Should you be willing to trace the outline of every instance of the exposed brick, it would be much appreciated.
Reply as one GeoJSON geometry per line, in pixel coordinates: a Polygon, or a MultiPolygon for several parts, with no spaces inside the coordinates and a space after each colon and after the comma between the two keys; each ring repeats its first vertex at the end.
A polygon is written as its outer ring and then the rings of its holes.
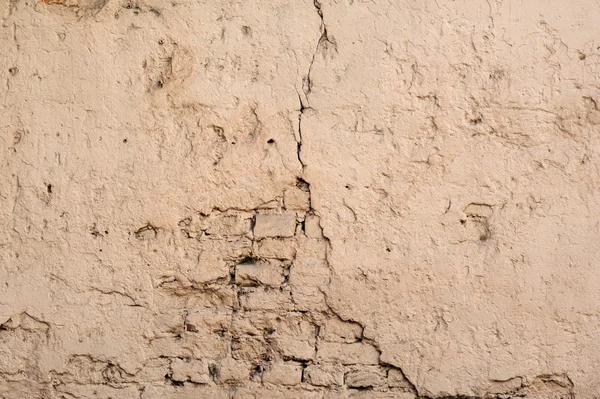
{"type": "Polygon", "coordinates": [[[274,344],[278,351],[286,358],[298,360],[313,360],[315,357],[315,350],[314,343],[310,342],[310,341],[291,336],[280,336],[275,338],[274,339],[274,344]]]}
{"type": "MultiPolygon", "coordinates": [[[[113,387],[106,385],[100,385],[92,384],[88,385],[74,384],[57,385],[54,394],[40,396],[39,399],[55,398],[53,397],[61,398],[104,399],[139,399],[140,395],[139,390],[134,386],[113,387]]],[[[0,387],[0,394],[3,399],[15,399],[19,398],[26,399],[38,399],[34,396],[20,396],[26,392],[20,390],[9,393],[9,396],[5,396],[0,387]],[[22,394],[17,397],[17,393],[22,394]]],[[[142,396],[143,399],[156,399],[159,397],[153,396],[142,396]]],[[[174,399],[179,399],[175,397],[174,399]]]]}
{"type": "Polygon", "coordinates": [[[362,328],[359,324],[352,322],[347,322],[334,317],[327,320],[321,330],[321,335],[324,340],[330,342],[340,342],[349,343],[356,342],[362,335],[362,328]]]}
{"type": "MultiPolygon", "coordinates": [[[[216,358],[224,356],[227,352],[230,345],[229,339],[221,336],[215,331],[221,327],[206,325],[207,320],[211,320],[210,315],[199,313],[192,313],[185,318],[183,312],[170,312],[159,315],[155,320],[157,327],[148,336],[151,340],[150,347],[153,354],[157,356],[179,357],[216,358]],[[188,322],[187,331],[184,327],[186,318],[188,322]]],[[[222,320],[223,314],[217,313],[214,323],[226,322],[226,320],[222,320]]]]}
{"type": "Polygon", "coordinates": [[[264,335],[267,330],[273,329],[273,327],[276,323],[275,319],[276,315],[269,312],[257,311],[243,311],[234,315],[232,322],[232,334],[239,336],[246,335],[264,335]]]}
{"type": "Polygon", "coordinates": [[[247,362],[237,361],[231,358],[226,358],[221,360],[217,364],[217,370],[215,380],[220,383],[233,385],[242,384],[248,382],[250,378],[251,367],[247,362]]]}
{"type": "Polygon", "coordinates": [[[379,366],[364,366],[355,366],[347,367],[344,379],[345,385],[352,388],[359,388],[378,387],[384,385],[386,382],[386,378],[387,370],[379,366]]]}
{"type": "Polygon", "coordinates": [[[205,234],[213,236],[242,236],[250,233],[251,230],[253,214],[249,212],[238,211],[234,210],[230,210],[226,212],[214,212],[203,220],[201,223],[205,229],[205,234]]]}
{"type": "Polygon", "coordinates": [[[388,386],[394,388],[401,388],[405,390],[412,390],[412,385],[405,377],[401,370],[393,368],[388,371],[388,375],[387,382],[388,386]]]}
{"type": "Polygon", "coordinates": [[[323,395],[321,391],[298,389],[291,387],[271,387],[267,388],[257,387],[244,387],[236,390],[233,395],[233,399],[322,399],[323,395]]]}
{"type": "Polygon", "coordinates": [[[391,390],[386,392],[380,392],[372,390],[355,390],[351,389],[347,391],[346,398],[351,399],[417,399],[413,393],[402,391],[391,390]]]}
{"type": "Polygon", "coordinates": [[[164,380],[164,376],[168,373],[170,365],[170,360],[166,358],[156,358],[150,360],[144,364],[142,370],[135,374],[135,378],[131,378],[131,380],[154,382],[161,382],[164,380]]]}
{"type": "Polygon", "coordinates": [[[305,219],[305,233],[307,237],[314,238],[323,238],[322,230],[320,224],[320,217],[313,215],[307,215],[305,219]]]}
{"type": "Polygon", "coordinates": [[[507,394],[518,391],[521,387],[523,385],[523,381],[521,377],[516,377],[505,381],[495,381],[491,383],[486,392],[493,395],[500,394],[507,394]]]}
{"type": "Polygon", "coordinates": [[[196,256],[190,255],[180,262],[179,266],[181,273],[187,277],[191,281],[198,284],[202,284],[220,279],[227,280],[229,276],[229,268],[225,261],[222,258],[220,253],[212,252],[214,251],[206,249],[200,251],[196,256]]]}
{"type": "Polygon", "coordinates": [[[166,308],[191,308],[214,307],[225,309],[237,307],[237,287],[227,286],[216,286],[201,290],[194,288],[191,283],[185,284],[179,281],[169,281],[161,284],[156,290],[155,299],[161,303],[166,308]]]}
{"type": "Polygon", "coordinates": [[[284,192],[284,204],[287,209],[292,210],[305,210],[305,211],[310,209],[310,192],[297,187],[293,187],[288,189],[284,192]]]}
{"type": "Polygon", "coordinates": [[[295,258],[296,254],[296,240],[292,238],[264,238],[258,242],[256,251],[258,256],[264,258],[291,260],[295,258]]]}
{"type": "Polygon", "coordinates": [[[325,361],[341,363],[346,365],[355,364],[368,364],[375,365],[379,363],[379,353],[377,349],[365,342],[345,344],[346,343],[335,343],[321,342],[318,347],[318,359],[325,361]]]}
{"type": "Polygon", "coordinates": [[[245,311],[234,314],[232,325],[233,330],[232,333],[236,335],[268,335],[276,333],[291,335],[301,331],[307,336],[314,334],[315,326],[305,321],[303,313],[295,312],[285,312],[284,315],[267,311],[245,311]]]}
{"type": "Polygon", "coordinates": [[[293,302],[296,310],[301,311],[320,311],[324,312],[328,310],[328,308],[324,298],[324,295],[320,288],[316,286],[311,286],[293,285],[292,296],[293,302]]]}
{"type": "Polygon", "coordinates": [[[272,311],[279,310],[294,310],[294,306],[291,300],[290,290],[269,289],[259,288],[245,288],[240,297],[240,305],[245,310],[268,310],[272,311]]]}
{"type": "Polygon", "coordinates": [[[211,381],[208,364],[204,360],[190,359],[184,359],[176,358],[171,361],[172,376],[171,378],[175,381],[188,381],[196,383],[207,384],[211,381]]]}
{"type": "Polygon", "coordinates": [[[295,322],[288,322],[280,323],[272,335],[272,339],[275,347],[284,357],[299,360],[313,360],[315,356],[316,332],[316,326],[308,321],[301,319],[295,322]]]}
{"type": "Polygon", "coordinates": [[[251,256],[252,252],[252,242],[250,239],[243,237],[228,237],[221,242],[220,248],[220,253],[224,261],[240,261],[251,256]]]}
{"type": "Polygon", "coordinates": [[[303,285],[314,286],[324,285],[328,283],[330,278],[330,271],[325,259],[321,258],[303,257],[296,260],[290,270],[290,284],[299,286],[303,285]]]}
{"type": "MultiPolygon", "coordinates": [[[[229,392],[227,388],[211,386],[191,385],[186,385],[184,390],[180,387],[164,386],[146,386],[141,395],[137,389],[137,398],[144,399],[196,399],[200,398],[221,399],[230,399],[229,392]]],[[[123,396],[113,396],[112,399],[121,398],[123,396]]]]}
{"type": "Polygon", "coordinates": [[[209,310],[194,311],[187,313],[185,320],[187,332],[193,333],[210,334],[220,333],[220,332],[229,330],[231,327],[231,323],[232,311],[222,310],[215,310],[207,309],[209,310]]]}
{"type": "Polygon", "coordinates": [[[285,281],[283,265],[279,262],[275,261],[254,261],[256,262],[251,262],[240,264],[235,267],[235,280],[236,284],[244,286],[253,286],[262,285],[274,287],[281,285],[285,281]]]}
{"type": "Polygon", "coordinates": [[[256,238],[273,237],[291,237],[295,235],[296,221],[296,217],[295,213],[273,214],[258,213],[256,217],[254,228],[254,235],[256,238]]]}
{"type": "Polygon", "coordinates": [[[217,358],[225,356],[229,350],[230,344],[229,339],[214,334],[208,335],[199,335],[191,333],[187,333],[184,335],[153,339],[150,345],[151,351],[155,356],[180,357],[209,358],[217,358]]]}
{"type": "Polygon", "coordinates": [[[250,361],[260,359],[266,354],[270,354],[271,349],[268,343],[261,337],[241,337],[233,340],[231,344],[232,357],[237,360],[246,360],[250,361]]]}
{"type": "Polygon", "coordinates": [[[301,364],[294,362],[288,362],[284,363],[276,363],[269,366],[263,373],[263,383],[278,385],[291,386],[300,384],[302,381],[303,368],[301,364]]]}
{"type": "Polygon", "coordinates": [[[344,367],[337,364],[319,364],[317,365],[310,365],[304,370],[304,374],[306,382],[312,385],[317,386],[329,387],[332,386],[340,386],[344,384],[344,367]]]}

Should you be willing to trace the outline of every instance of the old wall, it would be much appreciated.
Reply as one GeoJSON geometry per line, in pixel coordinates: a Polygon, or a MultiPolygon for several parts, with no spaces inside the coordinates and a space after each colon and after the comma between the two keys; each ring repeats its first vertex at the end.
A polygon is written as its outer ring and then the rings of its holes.
{"type": "Polygon", "coordinates": [[[0,398],[236,398],[540,398],[544,399],[597,398],[600,394],[600,197],[599,193],[600,137],[600,6],[596,0],[322,0],[0,0],[0,398]]]}

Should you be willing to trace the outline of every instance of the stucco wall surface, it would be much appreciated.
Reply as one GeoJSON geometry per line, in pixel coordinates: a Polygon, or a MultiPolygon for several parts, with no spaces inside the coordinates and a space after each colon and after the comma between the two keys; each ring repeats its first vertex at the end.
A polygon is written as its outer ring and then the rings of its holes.
{"type": "Polygon", "coordinates": [[[600,5],[591,0],[0,0],[0,399],[87,399],[230,398],[385,399],[466,398],[591,399],[600,397],[600,5]]]}

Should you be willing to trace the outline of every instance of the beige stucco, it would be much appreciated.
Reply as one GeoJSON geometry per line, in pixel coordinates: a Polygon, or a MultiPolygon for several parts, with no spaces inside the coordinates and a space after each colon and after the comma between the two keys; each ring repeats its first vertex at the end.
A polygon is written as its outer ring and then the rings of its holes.
{"type": "Polygon", "coordinates": [[[328,398],[468,398],[591,399],[600,396],[600,163],[600,6],[596,0],[404,0],[400,1],[364,0],[0,0],[0,398],[328,398]]]}

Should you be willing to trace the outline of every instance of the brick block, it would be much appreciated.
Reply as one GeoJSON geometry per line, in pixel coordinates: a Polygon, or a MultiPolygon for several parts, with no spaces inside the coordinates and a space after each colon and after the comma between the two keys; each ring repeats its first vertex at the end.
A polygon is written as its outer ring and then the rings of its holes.
{"type": "Polygon", "coordinates": [[[304,222],[305,228],[305,235],[310,238],[323,238],[322,229],[320,223],[320,217],[313,215],[307,215],[304,222]]]}
{"type": "Polygon", "coordinates": [[[319,344],[318,349],[318,359],[331,362],[340,363],[345,365],[358,364],[367,364],[377,365],[379,362],[379,351],[373,346],[363,342],[346,344],[344,343],[332,343],[324,342],[319,344]]]}
{"type": "Polygon", "coordinates": [[[405,377],[401,370],[393,368],[388,371],[387,383],[389,387],[396,388],[402,388],[406,390],[412,390],[412,385],[405,377]]]}
{"type": "Polygon", "coordinates": [[[274,237],[294,237],[296,226],[296,217],[295,213],[273,214],[266,214],[260,213],[256,215],[254,230],[254,234],[255,238],[274,237]]]}
{"type": "Polygon", "coordinates": [[[284,283],[285,280],[283,267],[281,263],[276,261],[257,261],[240,264],[235,267],[235,280],[236,284],[244,286],[252,286],[263,285],[273,287],[277,287],[284,283]]]}
{"type": "Polygon", "coordinates": [[[310,384],[316,386],[328,387],[335,386],[340,386],[344,384],[344,370],[343,366],[335,364],[320,364],[318,365],[311,365],[306,368],[304,372],[305,374],[305,380],[310,384]]]}
{"type": "Polygon", "coordinates": [[[344,379],[346,385],[351,388],[359,388],[380,387],[386,383],[387,374],[387,370],[379,366],[352,366],[354,367],[347,368],[344,379]]]}
{"type": "Polygon", "coordinates": [[[277,388],[272,386],[267,388],[256,387],[252,386],[253,387],[241,387],[234,392],[233,399],[323,399],[322,393],[318,391],[312,391],[290,387],[281,387],[277,388]]]}
{"type": "Polygon", "coordinates": [[[315,350],[314,343],[307,340],[304,340],[297,337],[287,336],[281,336],[274,339],[274,343],[277,350],[286,358],[301,360],[313,360],[315,357],[315,350]]]}
{"type": "MultiPolygon", "coordinates": [[[[137,394],[141,399],[196,399],[200,398],[221,399],[229,399],[229,389],[211,386],[195,386],[191,385],[184,388],[186,389],[181,389],[181,387],[165,386],[146,386],[140,397],[139,391],[137,394]]],[[[122,396],[114,396],[111,398],[122,398],[122,396]]]]}
{"type": "Polygon", "coordinates": [[[341,320],[338,318],[332,318],[328,320],[327,319],[321,331],[321,335],[324,340],[330,342],[336,342],[353,343],[362,337],[362,328],[359,324],[352,322],[348,322],[341,320]]]}
{"type": "Polygon", "coordinates": [[[318,288],[320,287],[313,286],[293,285],[292,296],[296,311],[326,311],[329,310],[325,301],[323,292],[318,288]]]}
{"type": "Polygon", "coordinates": [[[303,368],[301,364],[293,362],[288,362],[284,363],[277,363],[273,364],[263,372],[263,383],[278,385],[291,386],[300,384],[302,381],[303,368]]]}
{"type": "Polygon", "coordinates": [[[172,374],[171,378],[175,381],[179,381],[184,382],[189,381],[194,383],[207,384],[211,381],[211,379],[207,362],[201,360],[191,359],[183,359],[177,358],[172,360],[171,364],[172,374]]]}
{"type": "Polygon", "coordinates": [[[243,360],[254,361],[262,358],[264,354],[268,354],[271,350],[267,342],[261,337],[241,337],[233,340],[231,344],[232,357],[237,360],[243,360]]]}
{"type": "Polygon", "coordinates": [[[324,258],[325,254],[323,254],[323,258],[307,257],[301,257],[295,261],[293,265],[290,269],[290,284],[299,286],[303,285],[314,286],[324,285],[328,283],[330,278],[330,270],[324,258]]]}
{"type": "Polygon", "coordinates": [[[257,243],[256,248],[257,255],[262,258],[272,259],[293,260],[296,256],[296,241],[292,238],[264,238],[257,243]]]}
{"type": "Polygon", "coordinates": [[[253,214],[249,212],[231,210],[224,212],[213,212],[200,223],[204,229],[206,235],[219,237],[226,236],[241,236],[249,234],[251,230],[252,220],[253,214]]]}
{"type": "Polygon", "coordinates": [[[316,326],[308,321],[300,319],[297,319],[290,322],[286,321],[280,322],[272,336],[275,347],[284,357],[301,360],[313,360],[315,357],[316,333],[316,326]]]}
{"type": "Polygon", "coordinates": [[[225,358],[218,362],[216,370],[217,370],[215,379],[218,383],[236,385],[247,383],[250,378],[250,373],[251,367],[248,363],[237,361],[231,358],[225,358]]]}
{"type": "Polygon", "coordinates": [[[245,288],[240,297],[240,305],[245,310],[267,310],[271,311],[280,310],[294,310],[294,305],[291,300],[291,295],[289,290],[285,290],[281,291],[277,289],[249,288],[245,288]]]}
{"type": "Polygon", "coordinates": [[[306,211],[310,209],[310,191],[296,187],[292,187],[284,192],[284,204],[286,209],[293,210],[302,210],[306,211]]]}

